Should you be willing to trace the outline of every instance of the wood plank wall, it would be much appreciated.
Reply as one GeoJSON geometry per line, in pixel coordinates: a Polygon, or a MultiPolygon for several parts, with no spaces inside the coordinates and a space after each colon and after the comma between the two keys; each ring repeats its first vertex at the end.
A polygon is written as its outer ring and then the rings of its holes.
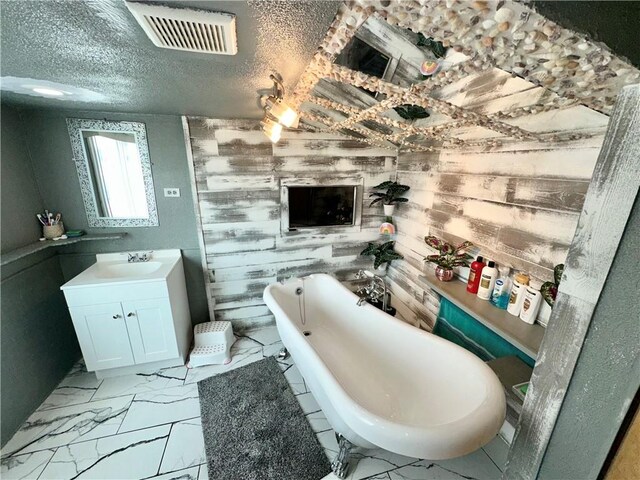
{"type": "MultiPolygon", "coordinates": [[[[412,186],[408,193],[409,203],[398,206],[394,220],[398,228],[396,250],[406,257],[394,263],[387,273],[393,302],[403,320],[421,328],[430,329],[438,315],[439,297],[417,278],[433,266],[422,261],[431,252],[424,242],[424,236],[432,234],[453,242],[471,240],[484,256],[544,280],[552,280],[552,266],[565,261],[609,118],[579,105],[562,110],[535,114],[507,121],[528,130],[546,133],[579,133],[592,135],[579,140],[559,142],[505,141],[502,146],[490,150],[448,149],[433,153],[393,152],[330,133],[286,132],[279,143],[273,146],[259,129],[258,121],[189,119],[194,165],[216,318],[242,324],[272,322],[272,317],[261,298],[265,285],[287,277],[321,271],[332,272],[347,281],[357,269],[371,266],[371,261],[358,256],[365,242],[378,238],[377,227],[383,218],[381,207],[369,208],[366,198],[373,185],[390,178],[412,186]],[[280,232],[280,180],[284,178],[352,176],[362,175],[366,189],[361,232],[285,235],[280,232]]],[[[440,91],[440,97],[458,105],[473,106],[474,110],[489,114],[538,101],[544,90],[495,69],[471,79],[467,78],[440,91]]],[[[496,134],[479,127],[458,130],[456,136],[474,139],[496,134]]]]}
{"type": "Polygon", "coordinates": [[[478,247],[473,251],[515,269],[525,271],[543,280],[553,280],[552,271],[554,265],[564,262],[577,225],[579,215],[603,138],[600,134],[589,139],[562,144],[517,142],[507,144],[490,152],[467,150],[447,150],[436,153],[400,153],[397,164],[398,181],[412,187],[408,193],[409,203],[399,208],[394,218],[399,230],[396,250],[405,256],[405,261],[396,262],[389,271],[393,291],[404,290],[403,298],[417,321],[429,327],[433,326],[439,306],[438,296],[417,281],[417,277],[426,269],[434,267],[422,263],[422,258],[432,252],[423,242],[424,235],[434,235],[452,242],[470,240],[478,247]]]}
{"type": "Polygon", "coordinates": [[[366,202],[362,215],[362,228],[358,232],[314,234],[301,232],[282,236],[280,228],[280,180],[312,177],[320,181],[324,178],[363,177],[365,198],[374,185],[391,178],[395,171],[396,153],[341,136],[328,133],[287,132],[275,146],[263,134],[257,121],[243,120],[218,120],[188,118],[197,191],[210,279],[216,320],[230,320],[238,327],[272,322],[273,318],[262,299],[263,290],[269,284],[289,277],[329,271],[342,280],[350,280],[359,268],[371,268],[371,260],[358,255],[366,243],[378,237],[378,227],[383,218],[381,208],[369,208],[366,202]]]}

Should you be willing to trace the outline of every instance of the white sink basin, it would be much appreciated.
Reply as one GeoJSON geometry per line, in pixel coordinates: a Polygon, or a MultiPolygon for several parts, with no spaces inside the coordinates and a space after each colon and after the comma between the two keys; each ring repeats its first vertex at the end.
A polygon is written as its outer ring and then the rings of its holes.
{"type": "Polygon", "coordinates": [[[143,277],[153,273],[160,269],[163,265],[163,263],[155,261],[147,261],[149,262],[126,263],[97,263],[98,267],[94,274],[96,277],[103,278],[118,278],[143,277]]]}
{"type": "Polygon", "coordinates": [[[125,284],[164,280],[181,259],[181,250],[159,250],[151,253],[151,258],[145,262],[128,262],[128,252],[103,254],[96,255],[97,262],[63,285],[61,289],[78,288],[83,288],[90,285],[125,284]]]}

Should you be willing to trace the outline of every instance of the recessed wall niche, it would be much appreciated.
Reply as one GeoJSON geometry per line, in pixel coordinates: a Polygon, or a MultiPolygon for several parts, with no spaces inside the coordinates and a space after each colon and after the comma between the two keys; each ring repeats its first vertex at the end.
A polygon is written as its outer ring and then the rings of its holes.
{"type": "Polygon", "coordinates": [[[363,192],[363,177],[331,177],[319,179],[310,178],[280,179],[281,230],[282,235],[295,234],[300,231],[307,233],[331,233],[360,231],[362,210],[363,192]]]}

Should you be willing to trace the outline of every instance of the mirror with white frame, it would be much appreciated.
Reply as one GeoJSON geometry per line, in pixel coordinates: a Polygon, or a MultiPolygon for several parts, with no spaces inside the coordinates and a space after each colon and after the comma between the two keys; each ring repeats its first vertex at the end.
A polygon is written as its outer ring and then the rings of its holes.
{"type": "Polygon", "coordinates": [[[90,227],[135,227],[158,226],[158,219],[145,124],[136,122],[67,118],[67,123],[75,162],[88,221],[90,227]]]}

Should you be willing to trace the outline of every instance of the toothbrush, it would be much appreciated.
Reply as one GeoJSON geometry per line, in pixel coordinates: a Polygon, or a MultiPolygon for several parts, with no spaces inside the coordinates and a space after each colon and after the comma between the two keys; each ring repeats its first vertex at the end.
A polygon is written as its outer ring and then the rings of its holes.
{"type": "Polygon", "coordinates": [[[41,214],[36,214],[37,217],[40,223],[44,226],[46,225],[45,221],[43,219],[41,214]]]}
{"type": "Polygon", "coordinates": [[[50,226],[53,225],[53,215],[52,213],[47,211],[48,221],[49,219],[49,224],[50,226]]]}
{"type": "Polygon", "coordinates": [[[55,218],[54,225],[57,225],[59,222],[61,218],[61,214],[59,213],[58,213],[55,218]]]}

